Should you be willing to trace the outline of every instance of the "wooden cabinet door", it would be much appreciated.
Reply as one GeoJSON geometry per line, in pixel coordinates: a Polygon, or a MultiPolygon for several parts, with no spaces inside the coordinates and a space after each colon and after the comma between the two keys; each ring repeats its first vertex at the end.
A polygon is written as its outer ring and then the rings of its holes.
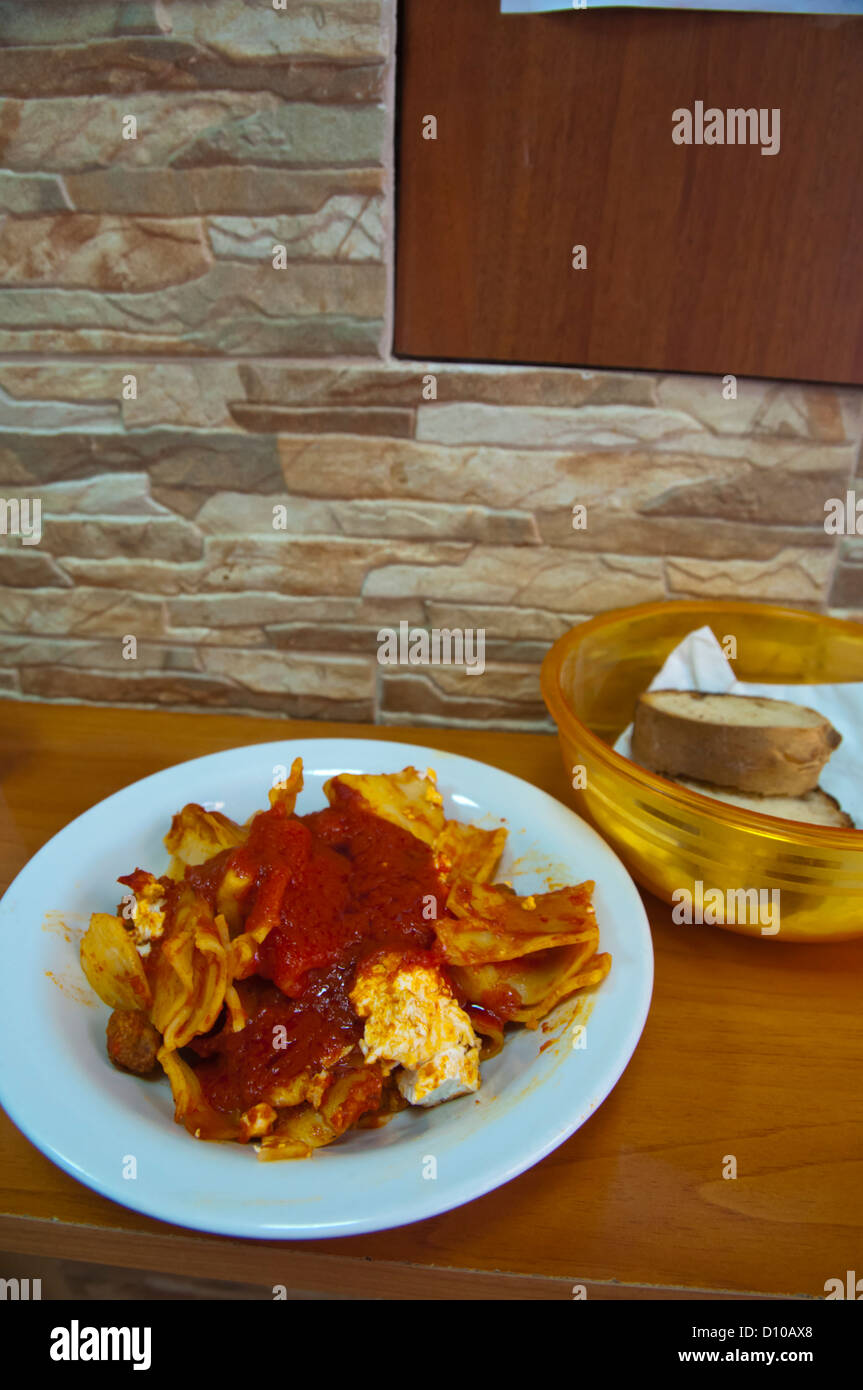
{"type": "Polygon", "coordinates": [[[611,9],[501,16],[497,0],[403,0],[400,12],[395,351],[406,356],[650,369],[863,383],[863,18],[611,9]],[[763,155],[759,144],[675,144],[673,112],[709,108],[779,110],[779,151],[763,155]],[[585,247],[586,269],[573,269],[575,246],[585,247]]]}

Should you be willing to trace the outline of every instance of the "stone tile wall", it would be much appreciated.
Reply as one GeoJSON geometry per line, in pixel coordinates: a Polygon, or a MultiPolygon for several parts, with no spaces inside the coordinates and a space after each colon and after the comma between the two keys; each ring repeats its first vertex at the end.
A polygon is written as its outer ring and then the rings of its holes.
{"type": "Polygon", "coordinates": [[[0,540],[0,693],[19,698],[256,711],[311,717],[546,728],[537,674],[546,646],[572,623],[613,606],[666,597],[746,597],[863,616],[863,541],[825,531],[825,500],[859,489],[863,391],[739,380],[736,400],[725,400],[720,379],[613,372],[408,362],[391,357],[393,3],[367,0],[286,1],[282,11],[265,0],[43,0],[35,6],[0,0],[0,495],[8,522],[0,540]],[[456,668],[381,667],[375,659],[380,626],[484,627],[487,669],[472,679],[456,668]],[[41,500],[40,543],[13,534],[11,505],[41,500]],[[586,529],[572,529],[574,504],[587,507],[586,529]],[[136,657],[123,656],[126,636],[137,637],[136,657]]]}

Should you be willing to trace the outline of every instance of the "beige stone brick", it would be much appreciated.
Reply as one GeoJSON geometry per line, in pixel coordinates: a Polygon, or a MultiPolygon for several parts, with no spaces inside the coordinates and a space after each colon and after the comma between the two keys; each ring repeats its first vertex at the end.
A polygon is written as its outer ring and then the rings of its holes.
{"type": "Polygon", "coordinates": [[[232,429],[234,425],[227,403],[236,393],[238,382],[238,364],[214,362],[186,364],[178,362],[168,365],[153,363],[138,363],[133,369],[137,379],[137,396],[133,399],[122,399],[123,420],[127,428],[141,429],[157,425],[174,425],[188,429],[232,429]]]}
{"type": "Polygon", "coordinates": [[[148,516],[170,518],[171,514],[150,496],[150,481],[146,473],[104,473],[92,478],[83,478],[67,483],[40,483],[39,487],[3,487],[3,495],[7,500],[11,498],[38,497],[42,504],[42,518],[85,514],[98,518],[117,517],[131,518],[148,516]]]}
{"type": "Polygon", "coordinates": [[[807,440],[792,436],[740,435],[706,431],[702,433],[683,434],[676,438],[657,438],[651,446],[653,452],[714,459],[737,460],[760,467],[771,466],[775,461],[784,460],[788,465],[803,468],[807,459],[850,458],[855,452],[853,446],[820,440],[807,440]]]}
{"type": "Polygon", "coordinates": [[[661,560],[592,555],[575,555],[567,551],[542,547],[497,547],[475,546],[461,562],[439,564],[430,569],[397,561],[371,569],[362,588],[365,596],[400,595],[461,602],[515,604],[561,611],[599,612],[608,608],[665,597],[661,560]]]}
{"type": "Polygon", "coordinates": [[[133,219],[68,212],[48,217],[7,219],[0,224],[0,283],[12,286],[55,286],[59,288],[90,288],[105,292],[122,291],[136,293],[158,290],[197,279],[214,261],[200,219],[133,219]]]}
{"type": "Polygon", "coordinates": [[[196,646],[236,646],[239,640],[245,649],[275,646],[263,627],[246,626],[240,631],[233,629],[211,629],[204,627],[194,627],[174,628],[169,626],[166,630],[166,638],[178,643],[188,643],[196,646]]]}
{"type": "Polygon", "coordinates": [[[586,617],[583,613],[558,613],[536,608],[486,605],[468,602],[464,603],[428,601],[425,606],[427,626],[434,627],[484,628],[487,642],[519,641],[538,643],[548,646],[586,617]]]}
{"type": "MultiPolygon", "coordinates": [[[[93,415],[98,409],[104,412],[105,425],[112,423],[119,427],[119,400],[122,388],[123,367],[116,364],[95,364],[63,360],[32,363],[0,363],[0,389],[22,407],[37,402],[44,402],[56,407],[72,404],[86,406],[93,415]]],[[[49,424],[45,428],[61,428],[58,424],[49,424]]],[[[32,424],[25,428],[39,428],[32,424]]]]}
{"type": "Polygon", "coordinates": [[[308,653],[321,652],[361,655],[375,660],[378,651],[377,626],[333,624],[323,622],[315,618],[311,621],[273,625],[266,630],[271,646],[279,650],[308,653]]]}
{"type": "Polygon", "coordinates": [[[52,558],[32,548],[14,548],[4,546],[0,551],[0,586],[15,588],[71,587],[71,581],[59,568],[52,558]]]}
{"type": "Polygon", "coordinates": [[[842,492],[854,463],[855,446],[806,443],[797,440],[719,439],[713,436],[702,445],[698,455],[701,477],[681,480],[645,501],[640,509],[648,516],[665,515],[715,517],[764,525],[823,526],[825,500],[842,492]]]}
{"type": "Polygon", "coordinates": [[[793,437],[831,442],[841,442],[860,439],[860,393],[828,386],[807,386],[788,383],[774,385],[772,390],[768,391],[752,426],[753,433],[783,437],[793,437]]]}
{"type": "Polygon", "coordinates": [[[195,524],[202,533],[213,536],[266,537],[273,541],[300,534],[316,533],[338,535],[340,528],[338,518],[342,504],[289,496],[285,494],[261,495],[232,492],[218,492],[208,498],[195,516],[195,524]],[[278,506],[287,509],[287,530],[276,530],[274,526],[274,508],[278,506]]]}
{"type": "Polygon", "coordinates": [[[158,599],[119,591],[90,588],[21,590],[9,587],[0,590],[0,632],[68,637],[96,635],[118,637],[130,632],[138,637],[160,637],[164,629],[162,604],[158,599]]]}
{"type": "Polygon", "coordinates": [[[256,90],[263,86],[273,94],[290,101],[317,101],[331,103],[370,103],[383,99],[386,73],[383,63],[375,59],[345,63],[323,58],[294,59],[291,54],[268,55],[268,60],[233,61],[220,56],[207,46],[159,37],[132,36],[121,39],[100,39],[87,42],[0,49],[0,94],[18,98],[129,94],[132,98],[143,92],[200,92],[224,89],[256,90]]]}
{"type": "Polygon", "coordinates": [[[559,508],[538,514],[537,522],[543,543],[579,551],[596,551],[626,555],[676,555],[712,559],[732,558],[771,559],[787,547],[830,548],[831,540],[821,527],[772,526],[706,516],[678,518],[646,513],[635,516],[620,513],[612,509],[593,508],[588,514],[586,529],[573,530],[571,513],[559,508]]]}
{"type": "Polygon", "coordinates": [[[374,663],[370,658],[342,657],[334,655],[323,657],[300,653],[260,651],[252,652],[221,647],[208,647],[200,652],[203,669],[207,673],[228,679],[240,686],[257,692],[315,696],[333,700],[371,700],[374,689],[374,663]]]}
{"type": "Polygon", "coordinates": [[[417,624],[423,623],[425,619],[425,606],[420,598],[409,598],[405,596],[374,596],[364,595],[356,600],[357,607],[354,621],[360,624],[364,623],[376,628],[395,625],[402,620],[417,624]]]}
{"type": "Polygon", "coordinates": [[[529,665],[539,670],[551,644],[547,642],[537,641],[511,641],[504,637],[496,638],[487,632],[485,642],[485,652],[487,662],[525,665],[529,665]]]}
{"type": "Polygon", "coordinates": [[[782,436],[796,436],[830,442],[859,442],[863,425],[863,390],[814,385],[797,385],[789,383],[776,389],[765,402],[754,423],[754,432],[782,436]]]}
{"type": "MultiPolygon", "coordinates": [[[[368,440],[354,436],[330,436],[325,439],[312,436],[280,436],[278,450],[284,479],[289,490],[324,497],[367,498],[410,498],[449,503],[456,497],[461,504],[508,508],[525,508],[555,505],[570,507],[574,499],[576,469],[580,475],[590,458],[567,453],[492,449],[480,447],[445,447],[408,441],[368,440]]],[[[606,455],[596,455],[597,467],[601,467],[606,455]]],[[[643,455],[629,456],[634,461],[643,455]]]]}
{"type": "Polygon", "coordinates": [[[0,102],[0,140],[3,144],[5,169],[22,172],[71,172],[121,166],[134,169],[165,165],[208,130],[213,140],[224,126],[235,126],[251,116],[272,114],[282,106],[278,98],[269,93],[225,91],[208,93],[136,92],[132,109],[128,95],[102,96],[97,101],[85,96],[18,101],[13,98],[0,102]],[[123,138],[123,116],[135,115],[138,128],[137,141],[123,138]]]}
{"type": "Polygon", "coordinates": [[[598,406],[589,404],[573,410],[489,406],[482,404],[447,404],[439,402],[419,406],[417,422],[417,440],[457,445],[474,444],[520,448],[559,449],[580,445],[595,447],[624,448],[635,443],[675,438],[684,433],[691,434],[697,423],[691,416],[681,411],[623,405],[598,406]]]}
{"type": "Polygon", "coordinates": [[[239,438],[235,432],[198,433],[171,429],[146,431],[127,436],[127,444],[146,464],[151,477],[154,497],[186,515],[184,506],[174,507],[186,497],[193,512],[216,491],[233,489],[241,482],[244,493],[282,494],[283,484],[279,469],[276,441],[262,436],[239,438]]]}
{"type": "Polygon", "coordinates": [[[61,569],[79,585],[105,591],[125,590],[144,595],[176,595],[198,591],[206,575],[206,563],[177,563],[149,558],[111,558],[99,559],[71,556],[64,556],[61,562],[61,569]]]}
{"type": "Polygon", "coordinates": [[[383,107],[375,105],[332,106],[312,102],[279,102],[274,105],[261,103],[260,108],[252,113],[238,118],[232,114],[229,120],[197,132],[175,149],[170,158],[171,166],[179,169],[224,164],[251,164],[261,167],[328,167],[334,165],[374,165],[382,163],[387,119],[383,107]]]}
{"type": "Polygon", "coordinates": [[[0,641],[0,666],[61,666],[83,670],[110,672],[141,671],[195,671],[201,668],[200,656],[194,648],[169,645],[146,639],[138,640],[135,659],[124,658],[124,636],[90,641],[53,637],[35,637],[1,636],[0,641]]]}
{"type": "Polygon", "coordinates": [[[794,549],[788,548],[772,559],[763,562],[740,560],[732,560],[720,562],[670,558],[665,562],[669,589],[673,597],[740,598],[814,605],[824,601],[833,563],[831,551],[794,549]]]}
{"type": "Polygon", "coordinates": [[[25,307],[19,297],[16,301],[21,319],[35,319],[39,322],[0,327],[0,353],[21,353],[53,355],[59,352],[130,356],[146,351],[166,358],[223,355],[239,356],[278,353],[284,357],[327,356],[365,357],[379,352],[384,328],[383,320],[334,315],[288,314],[270,322],[252,311],[228,324],[210,321],[193,330],[143,332],[131,325],[102,329],[97,324],[96,304],[79,300],[74,307],[82,322],[71,327],[51,322],[51,291],[7,291],[8,296],[34,295],[33,301],[25,307]]]}
{"type": "Polygon", "coordinates": [[[416,407],[423,403],[424,378],[434,375],[438,403],[467,402],[509,405],[575,407],[586,403],[652,405],[655,378],[645,373],[611,373],[548,368],[529,368],[451,363],[389,361],[374,366],[286,367],[280,364],[242,365],[241,375],[249,402],[262,404],[397,405],[416,407]]]}
{"type": "MultiPolygon", "coordinates": [[[[418,574],[427,569],[430,575],[465,557],[471,547],[456,543],[427,543],[403,541],[370,541],[341,538],[284,537],[276,540],[249,538],[228,539],[208,538],[205,542],[206,569],[201,588],[228,591],[257,589],[289,594],[310,595],[322,592],[337,595],[359,594],[367,575],[404,564],[411,566],[418,574]]],[[[370,590],[372,594],[393,593],[384,587],[370,590]]]]}
{"type": "Polygon", "coordinates": [[[375,538],[401,537],[418,539],[465,540],[508,545],[519,544],[538,544],[539,538],[534,518],[526,512],[434,503],[412,503],[381,499],[332,504],[341,531],[345,534],[375,538]]]}
{"type": "MultiPolygon", "coordinates": [[[[66,211],[70,207],[59,180],[54,176],[37,174],[17,174],[0,170],[0,208],[4,213],[16,215],[66,211]]],[[[0,67],[3,61],[3,55],[0,51],[0,67]]],[[[0,92],[4,88],[0,82],[0,92]]]]}
{"type": "Polygon", "coordinates": [[[359,611],[359,600],[352,598],[324,596],[300,597],[264,592],[244,592],[177,596],[169,599],[166,606],[167,620],[174,630],[189,627],[239,629],[234,640],[236,646],[242,646],[242,632],[247,626],[286,623],[293,621],[310,622],[351,622],[359,611]]]}
{"type": "Polygon", "coordinates": [[[123,369],[117,366],[101,366],[73,361],[45,361],[41,363],[0,363],[0,429],[6,431],[96,431],[103,432],[118,431],[122,427],[120,403],[123,369]]]}
{"type": "Polygon", "coordinates": [[[722,433],[745,434],[751,432],[755,420],[764,403],[766,394],[772,389],[772,383],[761,380],[740,377],[736,379],[736,398],[728,399],[723,395],[724,377],[720,375],[700,376],[676,374],[663,377],[658,383],[656,393],[658,402],[663,408],[680,411],[714,431],[722,433]]]}
{"type": "Polygon", "coordinates": [[[203,540],[196,528],[189,523],[172,516],[161,515],[154,517],[112,519],[68,517],[53,517],[43,524],[42,547],[57,557],[76,556],[92,561],[130,558],[146,562],[150,560],[165,560],[173,562],[194,561],[203,555],[203,540]]]}
{"type": "Polygon", "coordinates": [[[264,436],[247,436],[241,440],[235,431],[199,431],[168,428],[150,428],[137,431],[71,432],[7,432],[0,436],[0,488],[13,486],[37,494],[46,485],[105,477],[107,488],[113,475],[148,474],[153,500],[185,515],[193,515],[212,491],[234,488],[241,482],[244,492],[283,492],[284,486],[277,460],[276,442],[264,436]]]}
{"type": "Polygon", "coordinates": [[[67,0],[40,0],[38,7],[23,6],[16,0],[0,0],[0,27],[5,43],[11,45],[38,45],[45,46],[72,42],[83,44],[119,34],[161,34],[164,30],[157,15],[161,7],[157,0],[108,0],[88,0],[86,7],[70,6],[67,0]]]}
{"type": "Polygon", "coordinates": [[[209,168],[176,170],[168,168],[134,169],[124,166],[66,174],[64,187],[74,209],[84,212],[157,215],[167,217],[181,217],[196,214],[248,215],[251,208],[259,215],[282,213],[297,215],[318,213],[331,198],[342,197],[375,198],[384,191],[384,174],[381,168],[354,168],[289,170],[232,165],[217,165],[209,168]]]}
{"type": "Polygon", "coordinates": [[[51,401],[20,400],[9,395],[0,385],[0,431],[41,431],[94,430],[118,429],[120,425],[120,410],[118,404],[72,402],[63,400],[51,401]]]}
{"type": "MultiPolygon", "coordinates": [[[[587,507],[587,529],[577,534],[590,546],[591,536],[607,538],[611,549],[616,528],[637,521],[647,534],[660,517],[685,519],[708,518],[768,527],[806,526],[823,531],[823,501],[843,485],[853,461],[853,448],[782,440],[770,441],[728,437],[712,439],[689,440],[691,452],[670,450],[596,452],[570,458],[567,475],[571,480],[569,497],[564,506],[548,507],[542,490],[535,496],[542,537],[557,540],[571,525],[571,507],[577,503],[587,507]]],[[[555,503],[563,501],[563,489],[559,487],[550,496],[555,503]]],[[[623,530],[620,543],[628,549],[630,536],[623,530]]]]}
{"type": "Polygon", "coordinates": [[[327,408],[292,408],[240,403],[231,405],[231,415],[234,422],[245,430],[256,432],[273,433],[367,435],[378,437],[410,437],[414,434],[415,413],[405,409],[372,407],[354,408],[335,407],[327,408]]]}
{"type": "Polygon", "coordinates": [[[383,261],[384,257],[384,235],[382,223],[382,199],[355,195],[334,195],[319,209],[312,213],[262,216],[228,216],[210,217],[207,225],[208,239],[214,255],[219,258],[233,260],[272,261],[274,245],[284,246],[287,260],[383,261]]]}
{"type": "Polygon", "coordinates": [[[669,376],[660,381],[657,393],[659,402],[664,406],[686,411],[719,434],[757,435],[800,438],[832,442],[854,441],[860,437],[863,392],[849,388],[776,382],[737,378],[736,399],[723,398],[723,377],[669,376]]]}
{"type": "Polygon", "coordinates": [[[380,723],[435,723],[453,727],[493,724],[497,728],[525,728],[550,731],[553,727],[538,693],[538,680],[534,699],[508,699],[492,694],[484,696],[478,688],[483,678],[461,677],[461,685],[451,692],[444,690],[434,677],[438,674],[425,670],[420,673],[384,675],[381,685],[380,723]]]}
{"type": "Polygon", "coordinates": [[[532,704],[539,710],[542,704],[539,681],[539,667],[534,664],[500,663],[488,662],[481,674],[467,674],[464,667],[444,665],[421,667],[385,666],[381,668],[385,678],[415,675],[421,676],[441,695],[473,700],[499,700],[506,703],[532,704]]]}
{"type": "Polygon", "coordinates": [[[387,56],[380,0],[322,0],[314,5],[294,5],[284,12],[273,11],[271,6],[249,6],[241,0],[212,0],[204,6],[183,0],[165,0],[162,11],[170,25],[170,33],[175,39],[198,42],[233,60],[255,58],[268,60],[276,53],[306,58],[323,56],[344,61],[367,60],[387,56]]]}

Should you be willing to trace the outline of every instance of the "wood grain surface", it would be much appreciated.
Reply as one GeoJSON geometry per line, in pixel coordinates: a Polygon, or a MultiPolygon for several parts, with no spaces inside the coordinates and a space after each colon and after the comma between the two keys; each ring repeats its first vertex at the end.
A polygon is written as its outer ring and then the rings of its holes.
{"type": "Polygon", "coordinates": [[[408,356],[620,367],[863,383],[863,182],[861,178],[863,18],[611,9],[532,15],[500,15],[498,0],[404,0],[400,10],[396,351],[408,356]],[[706,107],[780,110],[778,154],[762,155],[760,145],[678,145],[672,141],[672,112],[706,107]],[[574,245],[587,248],[587,270],[572,269],[574,245]],[[423,138],[423,119],[437,119],[437,140],[423,138]]]}
{"type": "MultiPolygon", "coordinates": [[[[497,1191],[451,1213],[393,1231],[319,1242],[254,1242],[191,1234],[126,1210],[84,1188],[45,1159],[4,1116],[0,1117],[0,1250],[239,1280],[359,1298],[572,1298],[572,1284],[585,1283],[589,1297],[700,1297],[714,1293],[823,1297],[825,1281],[859,1268],[863,1217],[863,1123],[859,1079],[863,1032],[859,1005],[863,942],[819,947],[753,940],[709,928],[672,926],[668,907],[646,898],[657,953],[654,1001],[640,1045],[615,1090],[583,1128],[538,1166],[497,1191]],[[723,1161],[736,1155],[738,1178],[722,1179],[723,1161]]],[[[180,761],[224,748],[286,737],[357,736],[416,742],[475,757],[519,775],[564,800],[567,792],[555,739],[538,735],[358,726],[7,702],[0,704],[0,886],[5,887],[32,854],[71,818],[131,781],[180,761]]],[[[9,1065],[9,1040],[4,1038],[3,1065],[9,1065]]],[[[2,1272],[14,1274],[10,1255],[2,1272]]]]}

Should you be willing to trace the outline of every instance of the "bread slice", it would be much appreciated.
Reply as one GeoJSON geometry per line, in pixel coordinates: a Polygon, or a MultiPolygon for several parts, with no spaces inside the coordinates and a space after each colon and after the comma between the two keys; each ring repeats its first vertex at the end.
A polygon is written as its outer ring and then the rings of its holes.
{"type": "Polygon", "coordinates": [[[822,768],[842,738],[826,718],[808,707],[766,697],[662,690],[642,693],[636,709],[632,745],[633,758],[647,768],[671,777],[688,777],[737,790],[775,796],[800,796],[817,787],[822,768]]]}
{"type": "Polygon", "coordinates": [[[675,780],[682,786],[706,796],[755,812],[785,819],[839,828],[855,829],[854,822],[834,798],[820,788],[816,788],[799,797],[775,797],[741,793],[694,780],[680,778],[675,780]]]}

